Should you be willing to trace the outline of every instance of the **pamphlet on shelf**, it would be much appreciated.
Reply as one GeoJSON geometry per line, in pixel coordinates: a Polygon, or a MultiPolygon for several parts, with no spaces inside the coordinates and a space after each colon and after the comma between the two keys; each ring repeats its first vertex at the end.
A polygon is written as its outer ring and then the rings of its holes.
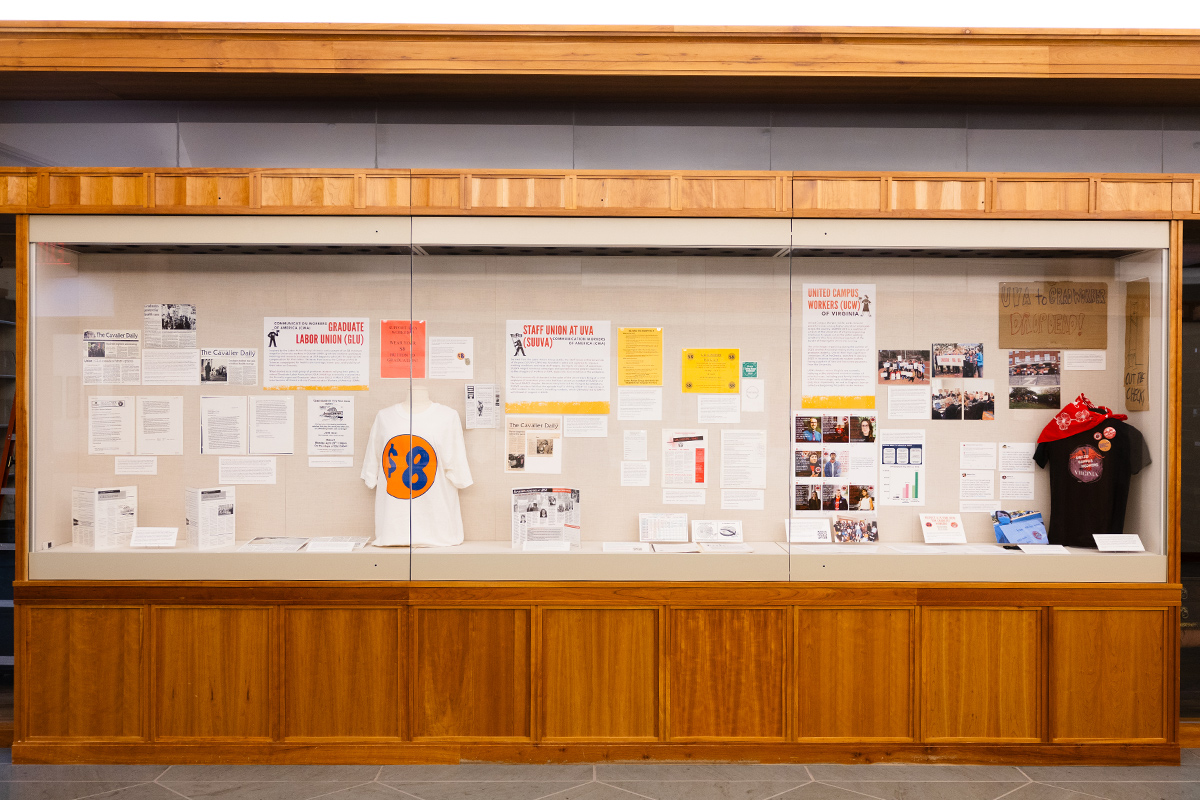
{"type": "Polygon", "coordinates": [[[203,550],[232,546],[235,542],[236,524],[235,503],[236,489],[230,486],[204,489],[192,488],[185,489],[185,531],[188,545],[203,550]]]}
{"type": "Polygon", "coordinates": [[[138,486],[127,486],[97,489],[74,487],[71,494],[72,542],[77,548],[104,549],[126,545],[137,525],[138,501],[138,486]]]}
{"type": "Polygon", "coordinates": [[[179,529],[175,527],[134,527],[129,543],[129,548],[175,548],[177,540],[179,529]]]}
{"type": "Polygon", "coordinates": [[[691,520],[692,542],[743,542],[742,520],[691,520]]]}
{"type": "Polygon", "coordinates": [[[1049,544],[1019,544],[1018,546],[1023,553],[1038,555],[1069,555],[1069,551],[1063,545],[1049,544]]]}
{"type": "Polygon", "coordinates": [[[639,540],[643,542],[688,542],[688,519],[685,513],[639,513],[639,540]]]}
{"type": "Polygon", "coordinates": [[[700,551],[704,553],[750,553],[754,552],[752,547],[748,544],[735,542],[711,542],[705,541],[699,543],[700,551]]]}
{"type": "Polygon", "coordinates": [[[580,546],[581,514],[579,490],[568,488],[544,487],[521,487],[512,489],[511,543],[514,549],[520,549],[525,541],[562,539],[577,547],[580,546]]]}
{"type": "Polygon", "coordinates": [[[561,540],[527,540],[522,543],[522,552],[569,552],[571,549],[571,541],[561,540]]]}
{"type": "Polygon", "coordinates": [[[922,535],[926,544],[941,544],[966,543],[965,532],[961,516],[957,514],[919,514],[922,535]]]}
{"type": "Polygon", "coordinates": [[[349,544],[352,550],[360,550],[364,548],[370,540],[370,537],[366,537],[326,536],[327,537],[316,537],[309,540],[308,550],[313,550],[315,545],[318,550],[327,546],[332,546],[336,545],[340,547],[344,545],[349,544]]]}
{"type": "Polygon", "coordinates": [[[257,537],[245,543],[239,548],[238,552],[267,552],[271,553],[292,552],[298,552],[308,542],[308,538],[294,537],[257,537]]]}
{"type": "Polygon", "coordinates": [[[1138,534],[1093,534],[1099,551],[1104,552],[1144,552],[1145,548],[1138,534]]]}
{"type": "Polygon", "coordinates": [[[648,553],[652,552],[652,544],[643,542],[602,542],[602,552],[611,553],[648,553]]]}
{"type": "Polygon", "coordinates": [[[701,552],[700,545],[691,542],[671,543],[663,543],[659,542],[653,544],[654,553],[697,553],[701,552]]]}

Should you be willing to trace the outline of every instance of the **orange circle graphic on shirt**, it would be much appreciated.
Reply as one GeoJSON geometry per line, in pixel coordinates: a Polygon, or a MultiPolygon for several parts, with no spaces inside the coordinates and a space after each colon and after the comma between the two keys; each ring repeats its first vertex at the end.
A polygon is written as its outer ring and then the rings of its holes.
{"type": "Polygon", "coordinates": [[[422,437],[409,434],[399,434],[390,438],[383,448],[382,466],[386,482],[386,491],[390,496],[403,500],[410,500],[419,497],[429,490],[436,478],[438,462],[436,452],[430,443],[422,437]]]}

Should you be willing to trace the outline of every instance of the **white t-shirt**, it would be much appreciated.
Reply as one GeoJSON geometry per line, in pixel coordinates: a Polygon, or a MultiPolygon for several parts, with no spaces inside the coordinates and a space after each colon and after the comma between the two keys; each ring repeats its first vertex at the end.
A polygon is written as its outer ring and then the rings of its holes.
{"type": "Polygon", "coordinates": [[[459,414],[454,409],[435,403],[423,411],[411,414],[412,430],[410,435],[410,411],[399,404],[381,410],[376,416],[369,435],[361,476],[367,487],[376,489],[375,514],[375,545],[410,545],[410,513],[413,546],[448,546],[460,544],[464,538],[458,491],[472,484],[459,414]]]}

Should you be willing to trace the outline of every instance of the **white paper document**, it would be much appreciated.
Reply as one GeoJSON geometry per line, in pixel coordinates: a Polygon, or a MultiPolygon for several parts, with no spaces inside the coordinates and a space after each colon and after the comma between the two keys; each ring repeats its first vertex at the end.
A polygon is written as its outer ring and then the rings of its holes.
{"type": "Polygon", "coordinates": [[[83,333],[84,352],[82,377],[84,385],[137,385],[141,383],[140,332],[127,330],[88,330],[83,333]]]}
{"type": "Polygon", "coordinates": [[[648,459],[648,436],[646,430],[625,430],[623,434],[623,460],[630,461],[644,461],[648,459]]]}
{"type": "Polygon", "coordinates": [[[875,408],[877,353],[875,346],[877,292],[874,284],[812,284],[804,283],[802,302],[803,354],[801,382],[804,408],[875,408]]]}
{"type": "Polygon", "coordinates": [[[505,417],[506,431],[506,449],[505,472],[535,474],[562,474],[563,431],[563,416],[509,415],[505,417]]]}
{"type": "Polygon", "coordinates": [[[499,413],[499,395],[495,384],[466,384],[464,389],[465,397],[465,410],[464,417],[466,429],[483,429],[496,427],[499,413]]]}
{"type": "Polygon", "coordinates": [[[247,456],[245,457],[220,457],[219,462],[219,471],[218,482],[225,484],[248,484],[271,485],[276,484],[276,458],[272,456],[247,456]]]}
{"type": "Polygon", "coordinates": [[[997,446],[995,442],[960,442],[959,468],[965,470],[995,470],[997,461],[997,446]]]}
{"type": "Polygon", "coordinates": [[[1064,371],[1106,371],[1106,350],[1074,350],[1068,349],[1062,351],[1062,366],[1064,371]]]}
{"type": "Polygon", "coordinates": [[[740,423],[740,394],[697,394],[697,423],[702,424],[721,424],[728,423],[733,424],[740,423]]]}
{"type": "Polygon", "coordinates": [[[957,514],[919,514],[922,535],[925,542],[929,544],[937,544],[966,543],[965,530],[961,516],[957,514]]]}
{"type": "Polygon", "coordinates": [[[164,349],[196,348],[197,324],[197,312],[195,304],[176,304],[156,303],[144,305],[143,330],[145,348],[164,349]]]}
{"type": "Polygon", "coordinates": [[[759,413],[765,411],[765,380],[758,378],[741,378],[741,411],[747,413],[759,413]]]}
{"type": "Polygon", "coordinates": [[[201,454],[246,455],[248,447],[247,400],[245,396],[200,397],[201,427],[201,454]]]}
{"type": "Polygon", "coordinates": [[[766,457],[767,435],[765,430],[721,430],[721,454],[720,475],[722,488],[749,489],[766,489],[766,457]]]}
{"type": "Polygon", "coordinates": [[[687,542],[689,538],[687,514],[682,513],[639,513],[639,540],[643,542],[687,542]]]}
{"type": "Polygon", "coordinates": [[[311,456],[352,456],[354,452],[354,397],[308,397],[307,426],[307,453],[311,456]]]}
{"type": "Polygon", "coordinates": [[[267,553],[298,552],[308,542],[308,538],[292,537],[257,537],[247,542],[239,548],[239,552],[256,552],[267,553]]]}
{"type": "Polygon", "coordinates": [[[249,396],[249,454],[254,455],[290,455],[295,453],[294,440],[294,397],[290,395],[281,396],[249,396]]]}
{"type": "Polygon", "coordinates": [[[701,552],[700,545],[690,542],[656,542],[652,546],[655,553],[697,553],[701,552]]]}
{"type": "Polygon", "coordinates": [[[428,378],[433,379],[462,379],[469,380],[473,378],[473,337],[436,337],[430,336],[428,340],[428,378]]]}
{"type": "Polygon", "coordinates": [[[618,421],[625,421],[657,421],[662,420],[662,401],[663,393],[661,387],[618,387],[617,391],[618,399],[618,421]]]}
{"type": "Polygon", "coordinates": [[[878,495],[879,505],[913,506],[924,506],[927,489],[925,474],[925,431],[921,429],[880,429],[877,439],[880,445],[880,481],[878,495]]]}
{"type": "Polygon", "coordinates": [[[888,420],[928,420],[931,415],[931,391],[928,385],[916,386],[888,386],[888,420]]]}
{"type": "Polygon", "coordinates": [[[754,552],[752,547],[746,543],[728,542],[706,542],[699,543],[700,551],[704,553],[750,553],[754,552]]]}
{"type": "Polygon", "coordinates": [[[621,461],[620,466],[620,486],[650,486],[650,465],[648,461],[621,461]]]}
{"type": "Polygon", "coordinates": [[[531,539],[523,542],[521,549],[525,552],[569,552],[572,548],[571,542],[565,540],[555,539],[531,539]]]}
{"type": "Polygon", "coordinates": [[[175,527],[135,527],[129,542],[129,548],[172,548],[176,546],[179,529],[175,527]]]}
{"type": "Polygon", "coordinates": [[[183,413],[183,396],[142,395],[137,397],[136,406],[136,434],[138,455],[182,455],[184,450],[183,413]]]}
{"type": "Polygon", "coordinates": [[[200,385],[218,386],[222,384],[233,386],[248,386],[257,384],[258,376],[258,350],[254,348],[217,348],[199,350],[200,368],[200,385]]]}
{"type": "Polygon", "coordinates": [[[797,518],[784,521],[787,534],[787,541],[794,543],[832,543],[832,537],[830,518],[797,518]]]}
{"type": "Polygon", "coordinates": [[[741,520],[692,520],[691,524],[692,536],[692,542],[743,542],[743,529],[741,520]]]}
{"type": "Polygon", "coordinates": [[[1035,500],[1035,474],[1028,472],[1019,472],[1015,473],[1000,473],[1000,488],[999,499],[1004,500],[1035,500]]]}
{"type": "Polygon", "coordinates": [[[157,475],[157,456],[119,456],[114,459],[114,475],[157,475]]]}
{"type": "Polygon", "coordinates": [[[564,426],[564,437],[571,438],[606,438],[608,434],[608,415],[581,415],[571,414],[563,416],[564,426]]]}
{"type": "Polygon", "coordinates": [[[232,546],[235,542],[236,528],[235,499],[237,490],[231,486],[202,489],[198,488],[185,488],[185,531],[188,545],[203,550],[232,546]]]}
{"type": "Polygon", "coordinates": [[[653,551],[650,543],[638,542],[602,542],[602,552],[609,553],[649,553],[653,551]]]}
{"type": "Polygon", "coordinates": [[[135,455],[135,415],[134,396],[104,396],[96,395],[88,398],[88,455],[135,455]]]}
{"type": "Polygon", "coordinates": [[[761,489],[721,489],[721,510],[763,510],[765,501],[765,491],[761,489]]]}
{"type": "Polygon", "coordinates": [[[73,546],[89,549],[104,549],[127,545],[132,534],[137,525],[138,501],[138,488],[133,486],[96,489],[75,487],[71,491],[72,540],[73,546]]]}
{"type": "Polygon", "coordinates": [[[263,387],[269,389],[366,390],[370,387],[368,318],[334,317],[265,317],[264,321],[263,362],[263,387]]]}
{"type": "Polygon", "coordinates": [[[331,468],[354,467],[354,460],[352,456],[309,456],[307,465],[311,468],[331,468]]]}
{"type": "Polygon", "coordinates": [[[175,386],[200,385],[199,360],[199,350],[193,349],[146,349],[142,353],[142,385],[166,385],[175,386]]]}
{"type": "Polygon", "coordinates": [[[1035,472],[1035,465],[1033,455],[1037,447],[1036,443],[1018,442],[1005,442],[999,444],[999,452],[998,467],[1000,471],[1005,473],[1020,472],[1035,472]]]}
{"type": "Polygon", "coordinates": [[[682,505],[706,505],[706,489],[665,488],[663,491],[663,504],[682,505]]]}
{"type": "Polygon", "coordinates": [[[960,475],[960,485],[959,500],[992,500],[995,495],[995,473],[991,470],[961,470],[960,475]]]}
{"type": "Polygon", "coordinates": [[[667,487],[680,488],[703,487],[707,486],[708,431],[699,429],[663,429],[662,434],[663,460],[662,486],[667,487]]]}
{"type": "Polygon", "coordinates": [[[1100,552],[1144,552],[1145,548],[1139,536],[1135,534],[1094,534],[1093,537],[1100,552]]]}

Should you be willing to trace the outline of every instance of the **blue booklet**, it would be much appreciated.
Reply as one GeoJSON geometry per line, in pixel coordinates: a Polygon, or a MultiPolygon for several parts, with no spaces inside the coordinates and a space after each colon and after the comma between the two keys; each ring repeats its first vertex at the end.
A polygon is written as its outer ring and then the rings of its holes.
{"type": "Polygon", "coordinates": [[[997,511],[992,514],[994,531],[998,543],[1005,544],[1048,544],[1048,537],[1041,512],[1019,511],[997,511]]]}

